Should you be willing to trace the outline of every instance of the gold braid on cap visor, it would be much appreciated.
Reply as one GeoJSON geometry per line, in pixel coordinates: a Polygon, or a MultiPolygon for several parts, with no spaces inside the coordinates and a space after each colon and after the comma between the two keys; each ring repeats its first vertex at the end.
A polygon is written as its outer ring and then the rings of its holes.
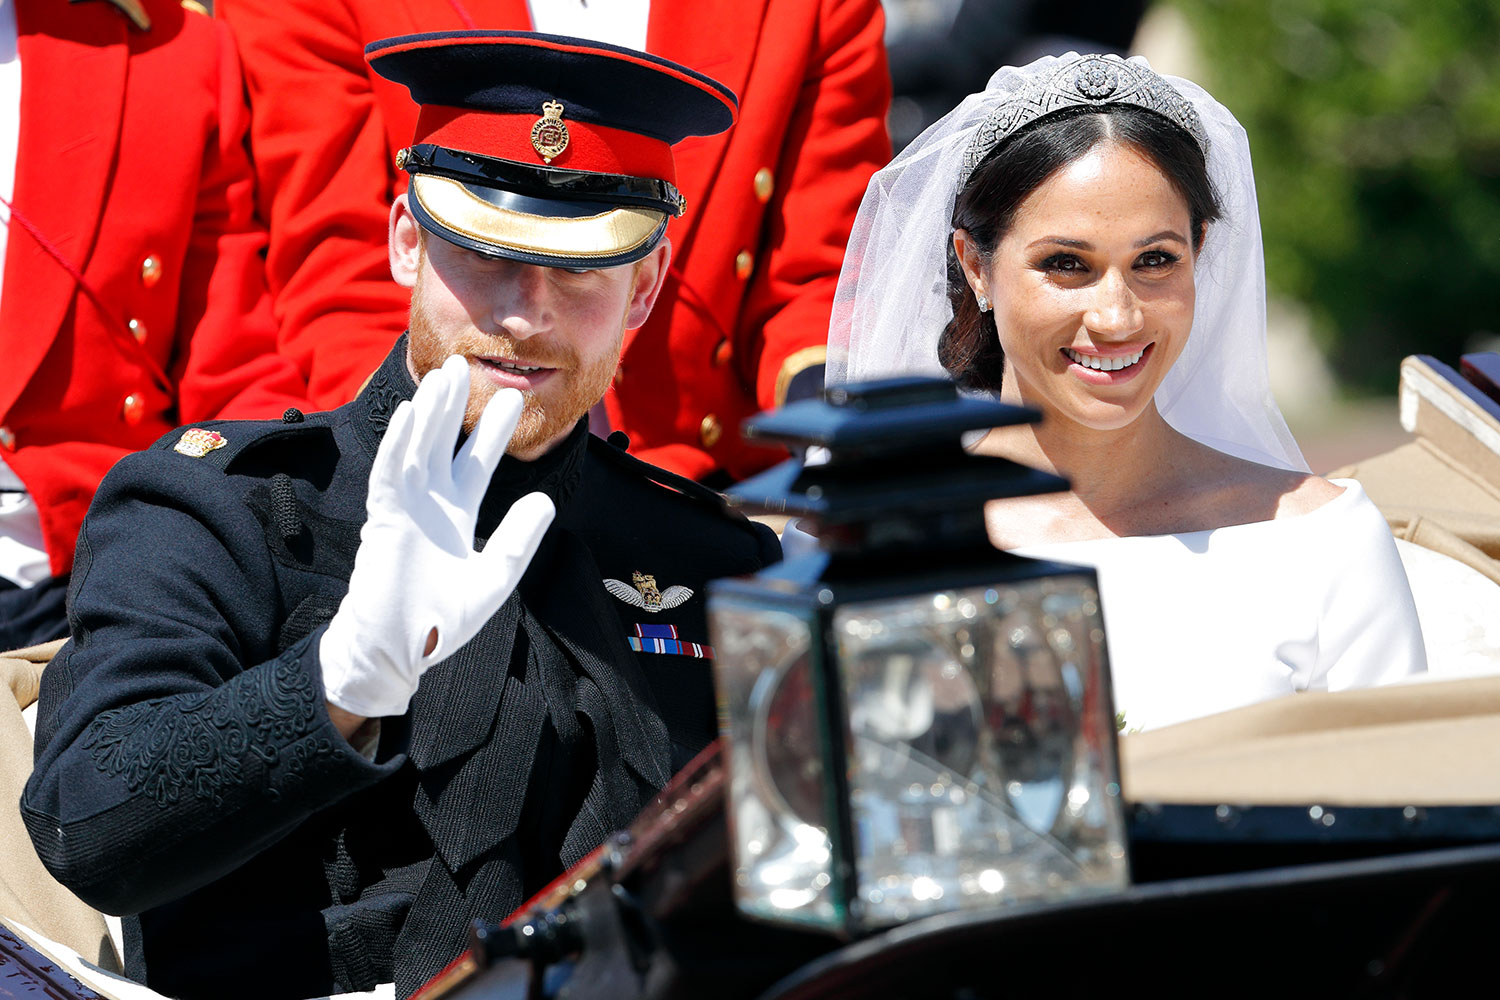
{"type": "Polygon", "coordinates": [[[458,235],[508,248],[546,256],[565,258],[605,258],[628,252],[646,244],[661,226],[666,216],[660,211],[642,208],[613,208],[598,215],[575,218],[540,217],[493,205],[469,191],[461,182],[445,177],[421,173],[412,177],[411,190],[429,216],[458,235]]]}

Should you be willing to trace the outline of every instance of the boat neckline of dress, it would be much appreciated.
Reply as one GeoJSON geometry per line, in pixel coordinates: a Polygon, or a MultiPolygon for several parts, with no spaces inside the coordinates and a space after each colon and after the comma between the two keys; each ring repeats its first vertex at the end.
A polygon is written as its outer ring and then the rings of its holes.
{"type": "Polygon", "coordinates": [[[1105,542],[1114,542],[1141,539],[1182,539],[1241,529],[1257,529],[1264,525],[1302,523],[1356,502],[1365,496],[1362,486],[1356,479],[1341,478],[1328,480],[1334,484],[1343,487],[1343,491],[1315,509],[1286,517],[1265,519],[1187,531],[1146,535],[1102,536],[1094,538],[1047,542],[1038,542],[1006,547],[1006,551],[1017,552],[1050,549],[1061,546],[1074,546],[1105,542]]]}

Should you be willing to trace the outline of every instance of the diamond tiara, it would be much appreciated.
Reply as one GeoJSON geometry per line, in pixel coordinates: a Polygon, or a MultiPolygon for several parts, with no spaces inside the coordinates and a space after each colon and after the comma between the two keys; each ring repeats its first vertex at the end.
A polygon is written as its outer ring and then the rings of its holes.
{"type": "Polygon", "coordinates": [[[961,183],[966,183],[975,168],[1000,141],[1028,124],[1050,114],[1072,107],[1100,107],[1112,104],[1131,104],[1162,115],[1188,132],[1207,156],[1209,141],[1201,120],[1193,106],[1166,80],[1143,65],[1114,55],[1090,54],[1073,58],[1050,75],[1029,85],[994,109],[979,127],[963,158],[961,183]]]}

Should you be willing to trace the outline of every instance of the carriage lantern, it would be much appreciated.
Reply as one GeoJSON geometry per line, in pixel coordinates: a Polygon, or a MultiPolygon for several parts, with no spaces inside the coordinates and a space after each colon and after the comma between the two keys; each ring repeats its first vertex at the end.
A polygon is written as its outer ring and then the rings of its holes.
{"type": "Polygon", "coordinates": [[[796,516],[818,543],[753,577],[714,582],[708,599],[721,727],[729,773],[728,810],[736,904],[749,917],[852,936],[939,912],[1009,905],[1122,888],[1128,880],[1112,706],[1096,577],[1090,569],[1022,558],[994,549],[985,534],[984,501],[1064,490],[1066,481],[1002,459],[969,455],[960,444],[963,432],[1030,422],[1033,411],[959,395],[948,381],[904,378],[850,385],[754,418],[745,425],[746,439],[784,443],[798,456],[732,489],[730,501],[745,511],[796,516]]]}

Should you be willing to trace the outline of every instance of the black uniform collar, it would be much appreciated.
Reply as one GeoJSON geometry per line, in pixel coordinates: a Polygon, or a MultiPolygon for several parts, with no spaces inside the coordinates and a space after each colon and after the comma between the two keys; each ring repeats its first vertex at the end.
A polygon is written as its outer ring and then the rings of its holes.
{"type": "Polygon", "coordinates": [[[539,458],[526,463],[507,454],[502,460],[480,507],[476,532],[479,537],[487,537],[516,500],[528,493],[539,490],[549,496],[558,510],[562,510],[575,493],[580,482],[583,462],[587,449],[587,416],[579,420],[567,438],[539,458]]]}
{"type": "Polygon", "coordinates": [[[417,386],[406,364],[408,335],[403,333],[377,369],[366,383],[350,406],[352,410],[352,426],[368,453],[368,457],[373,460],[380,442],[399,403],[412,397],[417,386]]]}
{"type": "MultiPolygon", "coordinates": [[[[578,423],[566,439],[538,459],[527,463],[508,455],[503,458],[480,509],[476,533],[479,538],[486,538],[515,500],[531,491],[546,492],[560,511],[575,493],[580,480],[588,433],[586,415],[578,423]]],[[[372,460],[397,405],[415,395],[416,385],[407,364],[408,335],[403,333],[352,405],[355,430],[372,460]]]]}

